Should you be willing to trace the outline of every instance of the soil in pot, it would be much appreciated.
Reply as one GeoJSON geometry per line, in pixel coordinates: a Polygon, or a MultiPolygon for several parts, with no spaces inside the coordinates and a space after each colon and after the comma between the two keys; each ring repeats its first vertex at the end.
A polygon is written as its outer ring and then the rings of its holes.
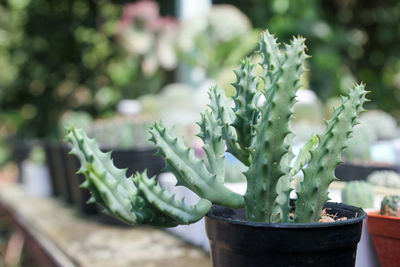
{"type": "Polygon", "coordinates": [[[324,206],[329,214],[339,217],[345,217],[349,219],[330,223],[287,224],[267,224],[246,222],[244,209],[233,209],[217,206],[213,206],[206,218],[206,230],[210,243],[211,256],[214,267],[229,267],[250,266],[254,267],[267,266],[354,266],[357,246],[361,236],[362,222],[366,215],[363,209],[337,203],[328,203],[324,206]]]}
{"type": "Polygon", "coordinates": [[[400,266],[400,218],[397,217],[380,215],[378,211],[368,212],[368,224],[369,230],[373,240],[374,244],[381,266],[394,266],[392,267],[400,266]]]}

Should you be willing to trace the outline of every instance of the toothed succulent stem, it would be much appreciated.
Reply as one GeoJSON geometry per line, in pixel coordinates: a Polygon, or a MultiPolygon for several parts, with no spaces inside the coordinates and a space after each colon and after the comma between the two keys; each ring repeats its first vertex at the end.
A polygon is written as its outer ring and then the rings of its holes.
{"type": "Polygon", "coordinates": [[[211,202],[205,199],[201,199],[195,206],[188,206],[184,204],[183,200],[175,200],[174,195],[163,189],[157,184],[154,178],[148,178],[146,171],[142,173],[138,173],[133,177],[126,178],[126,170],[122,170],[115,167],[110,157],[110,153],[104,153],[100,151],[93,139],[89,139],[82,129],[77,129],[71,128],[66,137],[67,141],[71,142],[74,147],[71,152],[79,158],[81,162],[81,167],[80,172],[84,174],[87,180],[81,185],[88,189],[92,195],[90,202],[95,202],[101,205],[105,209],[104,212],[132,225],[141,224],[146,224],[158,226],[170,227],[182,224],[188,224],[199,220],[207,213],[211,206],[211,202]]]}
{"type": "MultiPolygon", "coordinates": [[[[217,179],[217,175],[214,173],[210,173],[207,169],[204,160],[198,158],[194,155],[194,151],[186,147],[182,138],[177,138],[172,130],[168,130],[160,123],[154,123],[150,130],[152,137],[151,141],[155,143],[158,149],[157,153],[165,158],[166,164],[166,169],[174,173],[178,181],[177,185],[183,185],[203,198],[207,199],[216,204],[234,208],[243,207],[244,201],[242,196],[229,190],[217,179]]],[[[206,134],[202,134],[201,136],[206,136],[206,134]]]]}
{"type": "Polygon", "coordinates": [[[216,119],[218,124],[221,129],[223,138],[226,143],[228,153],[229,152],[245,164],[248,164],[248,160],[242,151],[237,139],[237,135],[235,130],[232,124],[235,118],[235,114],[232,108],[232,101],[225,96],[225,92],[222,90],[217,88],[217,85],[210,88],[208,93],[210,100],[209,106],[213,115],[216,119]]]}
{"type": "Polygon", "coordinates": [[[235,114],[235,118],[232,125],[236,130],[237,136],[237,140],[240,146],[245,165],[249,165],[249,148],[254,137],[255,133],[253,126],[257,121],[259,112],[256,106],[259,94],[257,90],[258,77],[255,74],[255,64],[250,63],[250,58],[247,58],[241,62],[241,66],[235,73],[237,80],[233,85],[236,90],[236,94],[233,98],[235,105],[234,110],[235,114]]]}
{"type": "MultiPolygon", "coordinates": [[[[289,145],[284,141],[289,133],[289,123],[291,115],[291,107],[293,106],[296,93],[300,86],[300,76],[305,70],[303,63],[306,57],[305,50],[304,39],[300,38],[294,38],[291,44],[286,46],[286,50],[284,62],[280,67],[279,73],[279,77],[276,84],[271,84],[270,92],[267,100],[261,108],[262,114],[258,123],[254,125],[256,135],[254,144],[250,147],[252,163],[246,173],[248,185],[245,197],[246,203],[246,217],[252,221],[271,222],[272,218],[277,216],[273,211],[274,205],[277,200],[278,194],[276,189],[279,179],[285,175],[282,165],[288,163],[282,160],[288,152],[289,145]]],[[[279,221],[289,222],[289,199],[281,199],[280,203],[280,209],[284,214],[279,215],[279,221]]],[[[280,188],[284,189],[289,195],[290,187],[290,179],[286,179],[285,184],[280,184],[280,188]]]]}
{"type": "Polygon", "coordinates": [[[326,122],[326,132],[318,136],[319,142],[317,148],[311,152],[311,158],[307,168],[304,169],[304,179],[301,185],[301,190],[297,192],[298,198],[296,202],[295,222],[317,222],[320,218],[324,203],[329,200],[327,190],[332,181],[337,180],[334,174],[335,167],[341,162],[341,152],[344,150],[346,141],[351,134],[353,126],[357,124],[357,116],[364,110],[362,106],[366,100],[365,96],[367,92],[364,89],[364,85],[360,84],[353,87],[350,91],[348,96],[342,98],[342,105],[338,108],[336,108],[333,118],[326,122]]]}
{"type": "Polygon", "coordinates": [[[176,176],[179,185],[183,185],[202,198],[195,206],[187,206],[157,184],[154,178],[148,178],[146,173],[137,173],[134,177],[126,178],[124,170],[115,169],[110,156],[99,151],[94,141],[89,139],[81,130],[71,129],[67,138],[74,146],[72,152],[78,156],[82,164],[81,171],[86,175],[86,182],[82,185],[91,191],[94,201],[102,205],[107,212],[128,223],[170,226],[195,222],[207,213],[213,203],[233,208],[245,207],[247,220],[268,223],[289,222],[318,222],[324,205],[328,198],[327,190],[331,182],[335,180],[334,169],[340,161],[340,155],[349,137],[366,100],[364,85],[356,85],[350,91],[348,96],[342,98],[343,102],[341,106],[335,109],[334,117],[326,122],[326,133],[313,137],[304,146],[295,160],[291,147],[293,135],[289,129],[296,92],[301,86],[300,77],[305,70],[306,50],[303,37],[293,38],[291,43],[282,47],[267,30],[261,36],[259,52],[260,58],[261,75],[256,75],[255,66],[250,58],[242,60],[239,69],[235,71],[236,81],[233,85],[236,90],[236,96],[227,99],[223,90],[213,87],[209,91],[210,104],[208,109],[201,116],[199,136],[204,143],[205,158],[200,159],[195,156],[193,150],[186,147],[182,138],[178,138],[171,129],[166,129],[162,123],[154,123],[150,130],[154,142],[158,150],[157,154],[163,157],[167,163],[166,168],[176,176]],[[244,197],[231,191],[223,184],[225,176],[225,149],[236,157],[249,168],[244,173],[247,179],[247,190],[244,197]],[[303,181],[296,186],[297,199],[294,207],[290,205],[291,182],[301,170],[304,175],[303,181]],[[260,96],[264,96],[265,100],[260,106],[260,96]]]}

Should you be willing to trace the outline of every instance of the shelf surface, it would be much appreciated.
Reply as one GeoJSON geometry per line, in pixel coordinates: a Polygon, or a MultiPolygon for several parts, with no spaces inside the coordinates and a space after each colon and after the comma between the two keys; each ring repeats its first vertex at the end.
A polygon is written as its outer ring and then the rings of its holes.
{"type": "Polygon", "coordinates": [[[149,227],[120,227],[101,224],[95,220],[83,216],[62,202],[52,198],[37,198],[27,195],[20,185],[1,185],[0,190],[0,208],[25,235],[27,244],[40,254],[40,260],[47,265],[68,267],[70,266],[123,267],[127,266],[156,267],[166,266],[183,267],[189,266],[194,267],[206,267],[211,266],[209,255],[198,248],[190,245],[163,230],[149,227]]]}

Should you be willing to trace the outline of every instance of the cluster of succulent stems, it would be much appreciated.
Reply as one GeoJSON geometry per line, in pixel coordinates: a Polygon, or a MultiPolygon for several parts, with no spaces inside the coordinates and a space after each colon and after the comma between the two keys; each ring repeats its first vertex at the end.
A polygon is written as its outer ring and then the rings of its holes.
{"type": "Polygon", "coordinates": [[[190,207],[166,190],[160,187],[155,178],[149,178],[145,172],[127,178],[124,170],[117,169],[113,164],[109,153],[102,153],[98,148],[95,141],[87,137],[83,130],[71,128],[66,138],[73,146],[72,152],[81,160],[81,171],[87,179],[82,186],[90,190],[92,197],[90,201],[99,203],[106,212],[132,225],[145,224],[169,227],[196,222],[206,215],[213,204],[234,208],[245,208],[247,221],[267,223],[310,223],[319,221],[323,207],[328,198],[328,186],[335,180],[334,169],[341,161],[341,154],[343,150],[366,100],[366,92],[363,84],[354,85],[342,99],[342,104],[336,108],[333,117],[326,121],[326,129],[324,133],[312,137],[303,147],[297,156],[293,154],[291,146],[293,135],[290,130],[290,122],[297,92],[302,86],[300,77],[306,70],[305,61],[308,57],[303,37],[293,38],[290,44],[281,45],[267,30],[261,35],[257,57],[243,59],[236,71],[235,96],[228,98],[222,89],[215,86],[209,89],[209,107],[201,115],[199,137],[203,140],[205,154],[204,158],[197,158],[193,150],[187,147],[181,137],[177,137],[172,129],[168,129],[160,122],[154,123],[149,130],[152,136],[151,140],[157,147],[157,154],[165,159],[167,171],[173,172],[177,179],[177,185],[185,186],[200,197],[200,202],[190,207]],[[224,185],[225,173],[225,152],[231,153],[246,166],[247,191],[243,196],[230,190],[224,185]],[[292,182],[300,173],[301,178],[296,191],[297,198],[291,203],[292,182]]]}

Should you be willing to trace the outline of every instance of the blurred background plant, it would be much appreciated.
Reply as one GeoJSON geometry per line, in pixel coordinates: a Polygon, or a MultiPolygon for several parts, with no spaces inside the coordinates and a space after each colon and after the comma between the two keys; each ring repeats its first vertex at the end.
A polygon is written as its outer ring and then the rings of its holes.
{"type": "Polygon", "coordinates": [[[340,0],[336,1],[310,0],[213,0],[214,4],[225,3],[233,4],[249,17],[254,27],[263,29],[267,27],[270,31],[278,34],[280,39],[287,41],[294,35],[303,35],[307,40],[307,44],[314,57],[309,60],[310,76],[310,87],[325,102],[329,97],[336,96],[342,93],[355,81],[364,81],[371,92],[368,96],[372,101],[369,105],[391,113],[399,120],[400,116],[400,48],[398,44],[400,40],[399,22],[400,18],[400,2],[395,0],[379,1],[340,0]]]}
{"type": "MultiPolygon", "coordinates": [[[[130,83],[128,88],[122,87],[124,98],[136,98],[140,95],[159,92],[165,81],[169,82],[173,82],[173,70],[177,67],[178,61],[176,50],[176,42],[179,31],[179,24],[177,20],[169,16],[163,17],[160,15],[158,3],[151,1],[139,1],[135,3],[125,5],[123,9],[123,14],[118,27],[118,42],[127,54],[126,61],[132,64],[139,62],[136,67],[134,75],[134,83],[130,83]]],[[[117,84],[125,85],[129,75],[126,71],[125,67],[118,62],[109,67],[117,84]]]]}
{"type": "MultiPolygon", "coordinates": [[[[227,88],[234,79],[234,75],[231,70],[238,65],[238,61],[251,53],[256,49],[258,37],[260,30],[253,29],[250,20],[246,15],[233,5],[215,5],[206,13],[194,17],[183,22],[181,26],[181,30],[179,34],[178,49],[180,57],[183,63],[195,70],[196,77],[191,79],[192,85],[197,86],[206,79],[212,78],[213,80],[218,81],[223,88],[227,88]]],[[[188,80],[187,77],[183,77],[184,82],[188,80]]],[[[185,71],[182,75],[188,75],[185,71]]]]}
{"type": "Polygon", "coordinates": [[[108,149],[141,149],[155,146],[149,141],[150,136],[147,130],[150,124],[147,120],[142,121],[128,117],[121,116],[110,119],[105,119],[94,121],[87,129],[88,134],[91,138],[95,138],[102,147],[108,149]]]}
{"type": "Polygon", "coordinates": [[[154,2],[144,1],[124,6],[108,0],[54,2],[42,0],[9,0],[0,2],[0,103],[2,127],[2,134],[21,139],[52,137],[60,137],[58,123],[65,112],[69,110],[87,111],[93,117],[113,115],[116,104],[122,98],[134,98],[147,93],[159,91],[168,77],[165,73],[173,70],[176,65],[176,57],[162,53],[152,53],[157,49],[167,53],[171,45],[171,32],[176,32],[177,22],[171,18],[164,18],[159,15],[158,5],[154,2]],[[147,50],[134,50],[132,44],[139,44],[138,40],[148,40],[141,45],[147,50]],[[137,38],[139,28],[144,33],[137,38]]]}
{"type": "MultiPolygon", "coordinates": [[[[209,86],[216,83],[231,95],[235,93],[230,83],[234,81],[233,70],[239,60],[257,49],[256,40],[261,29],[267,28],[285,41],[298,34],[307,38],[307,44],[313,55],[308,67],[311,71],[302,78],[305,85],[299,92],[299,101],[294,110],[293,130],[299,144],[323,129],[322,119],[330,117],[338,96],[355,81],[365,81],[370,91],[370,107],[383,109],[365,117],[365,122],[377,128],[373,131],[367,126],[360,126],[354,135],[359,138],[350,141],[347,157],[369,161],[371,147],[374,143],[399,137],[396,122],[400,117],[400,56],[398,23],[400,16],[400,4],[394,0],[380,2],[349,0],[332,1],[312,0],[213,0],[209,10],[185,17],[179,11],[185,0],[132,1],[122,0],[74,1],[58,2],[42,0],[5,0],[0,2],[0,149],[0,164],[8,161],[10,153],[1,144],[9,143],[10,139],[60,138],[65,132],[65,126],[72,124],[91,125],[91,120],[101,121],[118,116],[117,106],[121,99],[139,99],[141,110],[150,119],[183,124],[178,131],[191,135],[197,130],[193,123],[199,119],[193,116],[203,109],[208,100],[204,93],[209,86]]],[[[200,147],[196,140],[186,140],[194,146],[200,147]]],[[[204,1],[195,2],[197,9],[204,1]]]]}

